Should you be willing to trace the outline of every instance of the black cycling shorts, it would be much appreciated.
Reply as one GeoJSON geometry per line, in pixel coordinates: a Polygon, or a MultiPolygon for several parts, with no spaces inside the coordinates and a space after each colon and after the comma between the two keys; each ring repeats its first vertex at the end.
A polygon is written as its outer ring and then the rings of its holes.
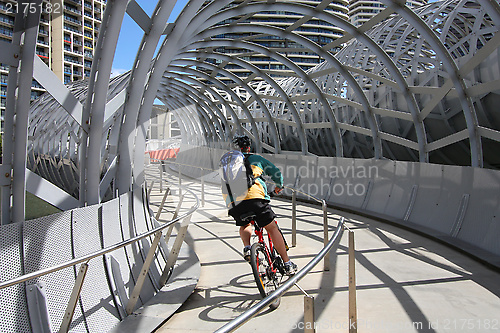
{"type": "Polygon", "coordinates": [[[245,214],[249,212],[254,212],[256,216],[255,221],[259,227],[263,228],[264,227],[275,220],[276,215],[269,204],[269,201],[264,199],[249,199],[241,202],[237,205],[228,211],[229,215],[235,219],[237,226],[245,226],[249,222],[242,221],[240,217],[245,214]]]}

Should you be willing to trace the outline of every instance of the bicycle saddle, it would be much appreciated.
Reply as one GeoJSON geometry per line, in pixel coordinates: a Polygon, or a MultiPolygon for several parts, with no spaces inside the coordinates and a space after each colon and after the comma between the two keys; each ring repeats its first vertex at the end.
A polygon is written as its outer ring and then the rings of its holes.
{"type": "Polygon", "coordinates": [[[240,218],[242,221],[249,222],[255,219],[256,215],[257,214],[252,211],[248,212],[247,212],[241,215],[240,218]]]}

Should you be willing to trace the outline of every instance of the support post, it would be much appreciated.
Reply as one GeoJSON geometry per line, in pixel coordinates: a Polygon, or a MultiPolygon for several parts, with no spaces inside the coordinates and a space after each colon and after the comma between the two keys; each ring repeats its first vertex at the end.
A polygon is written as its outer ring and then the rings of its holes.
{"type": "Polygon", "coordinates": [[[160,161],[159,165],[160,175],[160,193],[164,192],[163,191],[163,161],[160,161]]]}
{"type": "MultiPolygon", "coordinates": [[[[151,184],[148,189],[147,194],[148,200],[150,201],[151,196],[151,192],[154,186],[155,182],[155,180],[152,180],[151,184]]],[[[147,182],[145,182],[146,186],[147,188],[147,182]]]]}
{"type": "Polygon", "coordinates": [[[181,166],[182,165],[178,164],[178,177],[179,193],[179,197],[182,196],[182,181],[181,166]]]}
{"type": "Polygon", "coordinates": [[[297,225],[296,218],[296,199],[297,195],[295,190],[293,190],[292,193],[292,247],[295,247],[296,245],[296,223],[297,225]]]}
{"type": "Polygon", "coordinates": [[[349,333],[357,333],[357,318],[356,295],[355,267],[355,257],[354,236],[354,232],[349,230],[348,247],[348,254],[349,266],[348,264],[349,272],[349,292],[348,290],[349,298],[349,333]]]}
{"type": "Polygon", "coordinates": [[[179,230],[174,242],[172,249],[167,259],[167,262],[165,267],[160,278],[159,283],[160,287],[164,286],[170,276],[171,272],[180,252],[180,249],[187,233],[187,229],[190,223],[191,215],[185,217],[183,221],[181,222],[179,230]]]}
{"type": "MultiPolygon", "coordinates": [[[[184,196],[182,196],[179,198],[179,202],[173,215],[172,220],[174,220],[176,219],[178,215],[183,202],[184,196]]],[[[174,224],[173,224],[168,228],[167,233],[165,236],[165,242],[168,243],[173,230],[174,224]]]]}
{"type": "Polygon", "coordinates": [[[202,167],[201,172],[201,202],[203,208],[205,205],[205,190],[204,177],[204,170],[202,167]]]}
{"type": "Polygon", "coordinates": [[[162,211],[167,197],[171,189],[167,188],[164,195],[162,199],[162,201],[156,214],[155,217],[155,218],[158,222],[162,211]]]}
{"type": "Polygon", "coordinates": [[[312,296],[308,295],[304,296],[304,332],[307,333],[313,333],[315,332],[315,328],[314,301],[314,297],[312,296]]]}
{"type": "MultiPolygon", "coordinates": [[[[327,208],[327,204],[325,200],[322,200],[323,220],[324,241],[324,245],[325,247],[328,243],[329,239],[328,234],[328,223],[327,208]]],[[[330,252],[329,252],[325,255],[324,260],[324,271],[330,271],[330,252]]]]}
{"type": "Polygon", "coordinates": [[[79,297],[82,287],[85,276],[88,269],[88,263],[82,263],[73,288],[61,325],[59,332],[67,333],[69,329],[79,297]]]}
{"type": "Polygon", "coordinates": [[[143,286],[144,282],[149,270],[151,264],[154,258],[154,255],[162,234],[161,230],[155,234],[155,237],[152,243],[146,258],[142,267],[140,276],[138,278],[126,307],[126,314],[129,315],[133,312],[143,286]]]}

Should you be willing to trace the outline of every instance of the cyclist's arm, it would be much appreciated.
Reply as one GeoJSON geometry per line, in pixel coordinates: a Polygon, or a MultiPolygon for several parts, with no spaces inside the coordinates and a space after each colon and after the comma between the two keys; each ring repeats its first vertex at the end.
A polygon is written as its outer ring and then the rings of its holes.
{"type": "Polygon", "coordinates": [[[262,157],[261,165],[262,163],[264,173],[272,179],[276,186],[277,187],[281,189],[283,188],[283,183],[284,183],[282,174],[279,168],[277,167],[272,163],[266,159],[262,157]]]}

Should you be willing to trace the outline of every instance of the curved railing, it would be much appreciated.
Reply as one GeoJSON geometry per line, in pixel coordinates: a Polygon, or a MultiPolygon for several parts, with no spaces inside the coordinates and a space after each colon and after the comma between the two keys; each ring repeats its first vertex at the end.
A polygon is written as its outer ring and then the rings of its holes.
{"type": "MultiPolygon", "coordinates": [[[[500,193],[498,189],[500,182],[500,171],[451,165],[385,160],[343,158],[295,154],[288,152],[282,154],[260,154],[281,169],[284,179],[284,184],[303,190],[327,201],[330,207],[368,216],[395,224],[402,227],[416,231],[465,252],[476,259],[497,269],[500,265],[500,243],[496,241],[500,235],[500,230],[496,228],[499,212],[500,193]]],[[[182,145],[175,161],[191,166],[183,167],[182,173],[195,178],[200,178],[199,169],[217,168],[220,158],[227,150],[219,148],[182,145]]],[[[205,176],[207,181],[213,177],[205,176]]]]}
{"type": "Polygon", "coordinates": [[[272,293],[255,305],[236,318],[231,321],[214,332],[220,333],[227,332],[232,332],[247,322],[255,316],[262,310],[271,304],[275,300],[281,296],[295,285],[313,269],[330,251],[338,246],[344,230],[344,218],[342,217],[333,236],[327,244],[311,261],[292,277],[272,293]]]}
{"type": "MultiPolygon", "coordinates": [[[[194,204],[185,212],[181,214],[176,213],[172,220],[162,224],[138,235],[71,260],[60,263],[47,268],[32,272],[7,281],[0,282],[0,291],[18,284],[38,278],[81,264],[80,269],[74,271],[78,272],[69,301],[66,307],[59,332],[68,332],[72,323],[72,318],[79,300],[88,267],[89,260],[107,255],[133,244],[137,244],[137,249],[143,250],[144,245],[141,241],[154,236],[153,240],[149,246],[149,249],[146,248],[147,254],[143,261],[135,262],[134,265],[138,265],[142,264],[141,272],[135,279],[135,284],[131,290],[125,309],[124,308],[125,316],[130,315],[135,309],[146,279],[150,276],[150,269],[157,253],[161,252],[165,253],[165,249],[160,247],[163,233],[166,228],[171,228],[177,222],[182,221],[181,225],[171,251],[166,250],[168,254],[165,259],[165,265],[158,280],[154,282],[159,289],[166,283],[168,278],[170,277],[186,232],[191,216],[199,207],[199,200],[193,191],[186,188],[183,190],[191,194],[195,200],[194,204]]],[[[151,218],[151,222],[156,222],[158,215],[157,213],[156,218],[152,216],[146,216],[151,218]]],[[[46,329],[50,324],[41,324],[42,330],[46,329]]],[[[179,203],[178,207],[181,207],[183,196],[179,198],[179,203]]],[[[33,326],[33,321],[30,314],[30,321],[33,326]]],[[[142,202],[143,206],[147,202],[142,202]]],[[[144,207],[144,209],[149,209],[149,207],[144,207]]],[[[130,210],[131,206],[126,208],[130,210]]],[[[164,207],[161,205],[160,210],[164,207]]]]}
{"type": "MultiPolygon", "coordinates": [[[[297,193],[322,205],[323,216],[324,248],[305,266],[301,270],[291,277],[277,289],[258,303],[240,315],[217,330],[218,333],[227,332],[232,332],[240,327],[250,320],[265,308],[293,287],[296,286],[309,297],[310,297],[297,283],[309,273],[320,261],[324,259],[324,271],[330,271],[330,253],[332,249],[336,249],[341,239],[346,226],[345,227],[344,217],[341,217],[333,236],[329,240],[329,228],[327,211],[328,207],[326,201],[292,187],[286,186],[284,187],[292,192],[291,200],[292,202],[292,246],[296,246],[296,213],[297,193]]],[[[173,161],[169,161],[165,163],[178,165],[179,182],[181,182],[182,167],[200,168],[204,170],[217,171],[206,167],[202,168],[197,166],[184,164],[173,161]]],[[[314,321],[313,314],[305,314],[305,318],[309,317],[310,322],[314,321]]],[[[350,288],[350,292],[355,291],[355,285],[350,288]]],[[[202,190],[202,194],[204,190],[204,182],[202,181],[202,190]]],[[[355,315],[352,316],[351,322],[355,321],[355,315]]],[[[349,267],[353,272],[353,266],[349,267]]],[[[315,312],[312,307],[311,313],[315,312]]],[[[161,168],[166,164],[162,163],[161,168]]]]}
{"type": "MultiPolygon", "coordinates": [[[[90,261],[92,259],[114,251],[143,239],[149,236],[154,235],[190,215],[199,207],[199,199],[195,196],[196,200],[196,204],[187,212],[164,224],[156,228],[125,241],[123,241],[112,246],[107,247],[101,250],[69,261],[49,268],[26,274],[18,278],[13,279],[4,282],[0,282],[0,289],[6,288],[13,285],[31,280],[38,277],[69,267],[74,266],[81,263],[90,261]]],[[[191,190],[186,190],[191,193],[194,194],[191,190]]]]}

